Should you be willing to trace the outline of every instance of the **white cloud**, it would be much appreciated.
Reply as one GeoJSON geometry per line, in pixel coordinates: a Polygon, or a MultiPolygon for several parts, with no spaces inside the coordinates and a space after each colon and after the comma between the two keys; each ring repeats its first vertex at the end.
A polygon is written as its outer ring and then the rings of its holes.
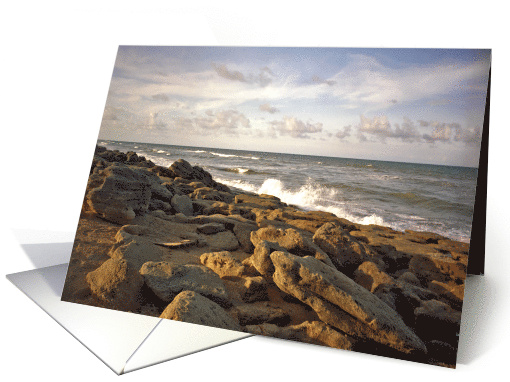
{"type": "Polygon", "coordinates": [[[277,133],[281,136],[290,136],[294,138],[312,138],[308,135],[317,133],[322,132],[323,124],[321,123],[316,123],[304,122],[294,117],[285,116],[282,120],[278,121],[274,121],[270,122],[270,135],[274,137],[277,133]]]}
{"type": "Polygon", "coordinates": [[[268,103],[263,104],[259,105],[259,110],[262,111],[267,112],[271,114],[273,114],[279,111],[280,110],[275,107],[272,106],[268,103]]]}

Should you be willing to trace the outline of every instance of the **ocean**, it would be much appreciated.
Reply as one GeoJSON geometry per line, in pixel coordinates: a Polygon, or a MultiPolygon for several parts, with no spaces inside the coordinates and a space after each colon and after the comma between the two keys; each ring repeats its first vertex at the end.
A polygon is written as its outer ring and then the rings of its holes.
{"type": "Polygon", "coordinates": [[[99,140],[98,144],[113,150],[134,151],[161,166],[169,167],[175,160],[183,158],[193,165],[198,165],[210,172],[216,181],[241,190],[277,196],[284,202],[298,206],[303,209],[327,211],[356,223],[383,225],[402,231],[406,229],[438,233],[455,240],[469,242],[476,189],[477,169],[473,168],[355,159],[220,149],[104,140],[99,140]]]}

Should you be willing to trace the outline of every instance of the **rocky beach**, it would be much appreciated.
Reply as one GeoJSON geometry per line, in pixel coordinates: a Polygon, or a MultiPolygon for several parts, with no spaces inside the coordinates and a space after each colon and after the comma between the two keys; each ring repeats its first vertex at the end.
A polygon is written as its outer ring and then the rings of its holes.
{"type": "Polygon", "coordinates": [[[222,328],[449,367],[455,366],[469,245],[435,233],[396,230],[383,226],[354,223],[325,211],[305,211],[274,196],[243,191],[215,181],[209,172],[180,158],[167,168],[131,151],[126,153],[97,146],[95,151],[62,298],[67,301],[222,328]]]}

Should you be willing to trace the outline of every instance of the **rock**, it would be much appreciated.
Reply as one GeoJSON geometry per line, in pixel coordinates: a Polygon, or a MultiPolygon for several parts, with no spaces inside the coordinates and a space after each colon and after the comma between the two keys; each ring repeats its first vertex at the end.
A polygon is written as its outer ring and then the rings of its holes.
{"type": "Polygon", "coordinates": [[[388,275],[384,272],[380,271],[375,263],[367,261],[362,263],[354,273],[354,281],[363,287],[371,292],[375,292],[373,291],[382,284],[387,284],[391,285],[395,284],[394,280],[388,275]]]}
{"type": "Polygon", "coordinates": [[[155,294],[159,298],[164,301],[169,302],[178,294],[183,291],[193,291],[201,294],[223,306],[228,305],[228,296],[225,287],[218,275],[205,266],[195,265],[190,264],[175,266],[167,262],[149,262],[144,263],[139,272],[144,278],[146,284],[155,294]]]}
{"type": "Polygon", "coordinates": [[[270,254],[275,251],[285,251],[285,248],[280,247],[277,243],[267,241],[263,240],[264,241],[259,241],[255,247],[253,256],[251,257],[252,261],[252,264],[259,273],[267,278],[271,279],[274,272],[274,266],[270,257],[270,254]]]}
{"type": "Polygon", "coordinates": [[[122,241],[110,249],[110,256],[115,259],[121,260],[125,260],[135,269],[139,269],[146,262],[161,259],[165,253],[163,249],[145,240],[140,240],[135,237],[127,238],[125,232],[122,238],[119,238],[119,234],[116,238],[122,240],[122,241]]]}
{"type": "Polygon", "coordinates": [[[198,293],[191,291],[181,291],[165,309],[159,317],[162,318],[215,327],[224,329],[240,331],[241,329],[239,325],[224,309],[214,302],[198,293]]]}
{"type": "Polygon", "coordinates": [[[454,347],[449,344],[448,343],[436,340],[433,340],[427,343],[427,347],[432,358],[436,360],[437,362],[441,362],[452,365],[455,365],[457,356],[457,347],[454,347]]]}
{"type": "Polygon", "coordinates": [[[193,205],[191,200],[188,196],[184,195],[174,195],[171,200],[171,204],[177,212],[182,213],[187,216],[193,216],[193,205]]]}
{"type": "Polygon", "coordinates": [[[216,190],[210,187],[201,187],[203,188],[198,188],[193,191],[191,195],[191,199],[201,199],[206,200],[223,202],[228,204],[233,202],[234,198],[232,194],[225,192],[216,190]]]}
{"type": "Polygon", "coordinates": [[[234,225],[233,232],[240,244],[242,250],[247,253],[252,253],[254,249],[254,246],[250,238],[252,232],[258,229],[256,225],[252,224],[239,223],[234,225]]]}
{"type": "Polygon", "coordinates": [[[273,196],[267,195],[256,195],[240,194],[235,196],[234,202],[248,207],[266,209],[276,209],[286,205],[281,202],[279,198],[273,196]]]}
{"type": "Polygon", "coordinates": [[[205,239],[207,243],[211,248],[211,250],[216,251],[234,251],[239,247],[239,243],[236,238],[234,234],[230,231],[224,231],[216,234],[206,236],[205,239]]]}
{"type": "Polygon", "coordinates": [[[295,255],[303,257],[304,256],[313,256],[319,260],[332,267],[334,266],[327,254],[314,244],[304,237],[294,229],[290,228],[285,230],[279,229],[272,227],[265,227],[251,233],[251,240],[255,247],[263,240],[275,243],[289,252],[295,255]]]}
{"type": "Polygon", "coordinates": [[[352,336],[371,339],[391,347],[404,353],[427,352],[424,344],[404,323],[399,315],[386,304],[371,293],[337,270],[324,264],[316,259],[308,256],[303,258],[287,253],[276,251],[270,256],[275,268],[273,280],[280,289],[310,306],[324,322],[335,327],[352,336]]]}
{"type": "Polygon", "coordinates": [[[267,299],[267,282],[264,278],[260,276],[254,277],[248,277],[244,278],[244,283],[245,291],[243,295],[242,294],[242,299],[246,302],[250,302],[259,301],[267,299]]]}
{"type": "Polygon", "coordinates": [[[120,224],[127,224],[133,220],[136,215],[143,215],[148,209],[151,196],[151,182],[147,171],[143,169],[133,169],[125,165],[113,164],[96,176],[91,176],[87,189],[91,188],[86,195],[86,201],[90,209],[106,220],[120,224]],[[99,184],[97,187],[92,186],[99,184]]]}
{"type": "Polygon", "coordinates": [[[176,177],[180,177],[187,180],[193,180],[202,182],[205,186],[213,187],[215,184],[210,173],[197,166],[191,166],[186,160],[180,159],[171,165],[169,169],[174,173],[176,177]]]}
{"type": "Polygon", "coordinates": [[[423,302],[417,295],[410,290],[406,289],[399,285],[391,284],[380,284],[373,292],[374,295],[389,306],[399,314],[407,325],[414,328],[415,315],[414,317],[414,310],[423,302]]]}
{"type": "Polygon", "coordinates": [[[206,223],[208,224],[204,224],[197,227],[197,231],[200,233],[208,235],[213,234],[220,232],[225,231],[225,227],[223,224],[219,223],[206,223]]]}
{"type": "Polygon", "coordinates": [[[421,285],[419,280],[412,272],[406,271],[408,272],[404,272],[398,279],[398,281],[403,282],[405,282],[412,285],[420,287],[421,285]]]}
{"type": "Polygon", "coordinates": [[[414,273],[421,282],[425,284],[429,281],[435,280],[440,281],[446,281],[449,279],[441,271],[433,260],[427,256],[414,256],[411,260],[409,266],[410,271],[414,273]]]}
{"type": "Polygon", "coordinates": [[[264,323],[273,323],[280,324],[280,326],[287,324],[290,320],[289,315],[279,308],[277,304],[266,301],[261,302],[256,302],[248,304],[241,304],[234,307],[228,312],[237,319],[242,326],[259,324],[264,323]]]}
{"type": "Polygon", "coordinates": [[[351,350],[355,342],[349,337],[338,332],[323,322],[317,321],[310,322],[306,321],[298,325],[280,327],[273,324],[250,325],[245,327],[246,331],[253,334],[280,338],[314,344],[327,346],[340,349],[351,350]]]}
{"type": "Polygon", "coordinates": [[[201,255],[200,260],[202,264],[206,266],[212,270],[221,277],[225,277],[229,276],[234,277],[240,277],[244,271],[244,267],[239,260],[232,256],[230,252],[226,251],[218,252],[205,253],[201,255]]]}
{"type": "Polygon", "coordinates": [[[109,259],[94,271],[87,274],[86,280],[93,294],[110,308],[126,311],[133,310],[139,307],[138,295],[143,284],[143,280],[139,273],[129,265],[127,261],[122,259],[109,259]]]}
{"type": "Polygon", "coordinates": [[[166,212],[170,212],[172,211],[172,207],[170,203],[167,203],[157,199],[151,199],[149,206],[149,210],[153,211],[158,210],[160,210],[166,212]]]}
{"type": "Polygon", "coordinates": [[[345,230],[338,225],[334,223],[329,222],[320,227],[315,233],[312,241],[328,254],[333,263],[337,269],[345,271],[349,273],[353,272],[363,261],[368,260],[368,257],[362,245],[345,230]]]}
{"type": "Polygon", "coordinates": [[[429,290],[435,293],[441,298],[445,300],[448,304],[457,309],[461,311],[463,302],[464,292],[464,285],[451,284],[447,284],[434,280],[427,286],[429,290]]]}
{"type": "Polygon", "coordinates": [[[425,340],[438,340],[446,342],[457,347],[458,336],[460,328],[461,311],[457,311],[453,309],[448,305],[438,300],[430,300],[428,301],[424,301],[421,306],[415,309],[415,318],[416,322],[415,326],[416,332],[419,336],[425,340]]]}

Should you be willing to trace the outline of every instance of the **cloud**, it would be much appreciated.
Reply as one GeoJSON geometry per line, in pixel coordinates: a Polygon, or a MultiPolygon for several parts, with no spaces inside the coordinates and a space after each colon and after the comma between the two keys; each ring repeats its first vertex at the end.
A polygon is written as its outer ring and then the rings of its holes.
{"type": "Polygon", "coordinates": [[[327,80],[323,79],[318,76],[313,76],[312,79],[313,82],[320,84],[328,84],[326,85],[332,86],[336,84],[337,82],[338,81],[331,80],[327,80]]]}
{"type": "Polygon", "coordinates": [[[230,80],[242,82],[247,82],[246,78],[245,77],[241,72],[237,71],[231,71],[223,64],[218,65],[214,63],[210,64],[219,76],[230,80]]]}
{"type": "Polygon", "coordinates": [[[343,139],[350,136],[351,134],[352,126],[350,125],[346,126],[344,126],[342,130],[336,131],[338,132],[334,135],[338,138],[341,139],[343,139]]]}
{"type": "Polygon", "coordinates": [[[357,126],[358,136],[362,140],[366,140],[363,134],[368,134],[378,138],[379,140],[383,141],[387,138],[392,137],[393,133],[391,126],[386,116],[375,117],[371,119],[361,115],[360,117],[361,121],[359,125],[357,126]]]}
{"type": "Polygon", "coordinates": [[[270,122],[270,136],[275,137],[277,132],[281,136],[290,136],[294,138],[302,138],[307,139],[312,138],[307,134],[312,134],[322,132],[323,123],[316,123],[304,122],[294,117],[285,116],[281,121],[274,121],[270,122]]]}
{"type": "Polygon", "coordinates": [[[220,64],[212,63],[211,65],[215,71],[219,76],[230,80],[235,81],[246,83],[257,84],[261,86],[261,87],[265,87],[272,83],[274,75],[270,68],[266,66],[262,68],[260,68],[259,72],[255,74],[251,73],[246,75],[239,71],[235,70],[229,70],[225,64],[220,64]]]}
{"type": "Polygon", "coordinates": [[[443,100],[445,96],[462,92],[481,91],[488,75],[488,63],[484,60],[467,63],[459,62],[453,63],[441,62],[425,65],[414,65],[401,68],[394,68],[383,65],[373,57],[357,54],[350,54],[348,64],[342,68],[333,76],[328,79],[336,82],[336,86],[330,88],[333,95],[343,101],[345,108],[350,106],[366,110],[382,110],[393,106],[397,100],[399,104],[408,104],[416,101],[435,100],[443,100]]]}
{"type": "Polygon", "coordinates": [[[214,112],[210,110],[206,111],[203,116],[199,116],[192,118],[179,117],[175,119],[175,125],[179,128],[184,129],[191,133],[207,134],[216,133],[238,134],[239,128],[251,128],[250,120],[243,114],[233,109],[214,112]]]}
{"type": "Polygon", "coordinates": [[[169,97],[166,94],[160,93],[156,94],[155,93],[152,97],[153,100],[158,101],[167,102],[169,101],[169,97]]]}
{"type": "MultiPolygon", "coordinates": [[[[360,142],[368,141],[370,137],[385,143],[387,139],[398,139],[405,142],[423,142],[433,144],[437,142],[448,143],[461,142],[467,145],[476,145],[480,143],[481,137],[481,133],[480,128],[467,129],[462,127],[459,123],[453,122],[448,123],[435,121],[418,120],[416,124],[408,118],[404,118],[404,122],[400,124],[399,123],[391,124],[385,115],[372,118],[368,118],[360,115],[361,122],[356,126],[357,136],[360,142]]],[[[343,132],[339,131],[337,137],[341,136],[343,132]]]]}
{"type": "Polygon", "coordinates": [[[268,103],[264,103],[266,104],[259,105],[259,110],[262,111],[267,112],[271,114],[273,114],[280,111],[276,108],[269,105],[271,104],[268,103]]]}
{"type": "Polygon", "coordinates": [[[160,114],[156,112],[151,112],[153,113],[150,113],[146,121],[142,122],[142,127],[146,128],[150,130],[166,130],[166,129],[168,125],[161,120],[160,118],[160,114]]]}

